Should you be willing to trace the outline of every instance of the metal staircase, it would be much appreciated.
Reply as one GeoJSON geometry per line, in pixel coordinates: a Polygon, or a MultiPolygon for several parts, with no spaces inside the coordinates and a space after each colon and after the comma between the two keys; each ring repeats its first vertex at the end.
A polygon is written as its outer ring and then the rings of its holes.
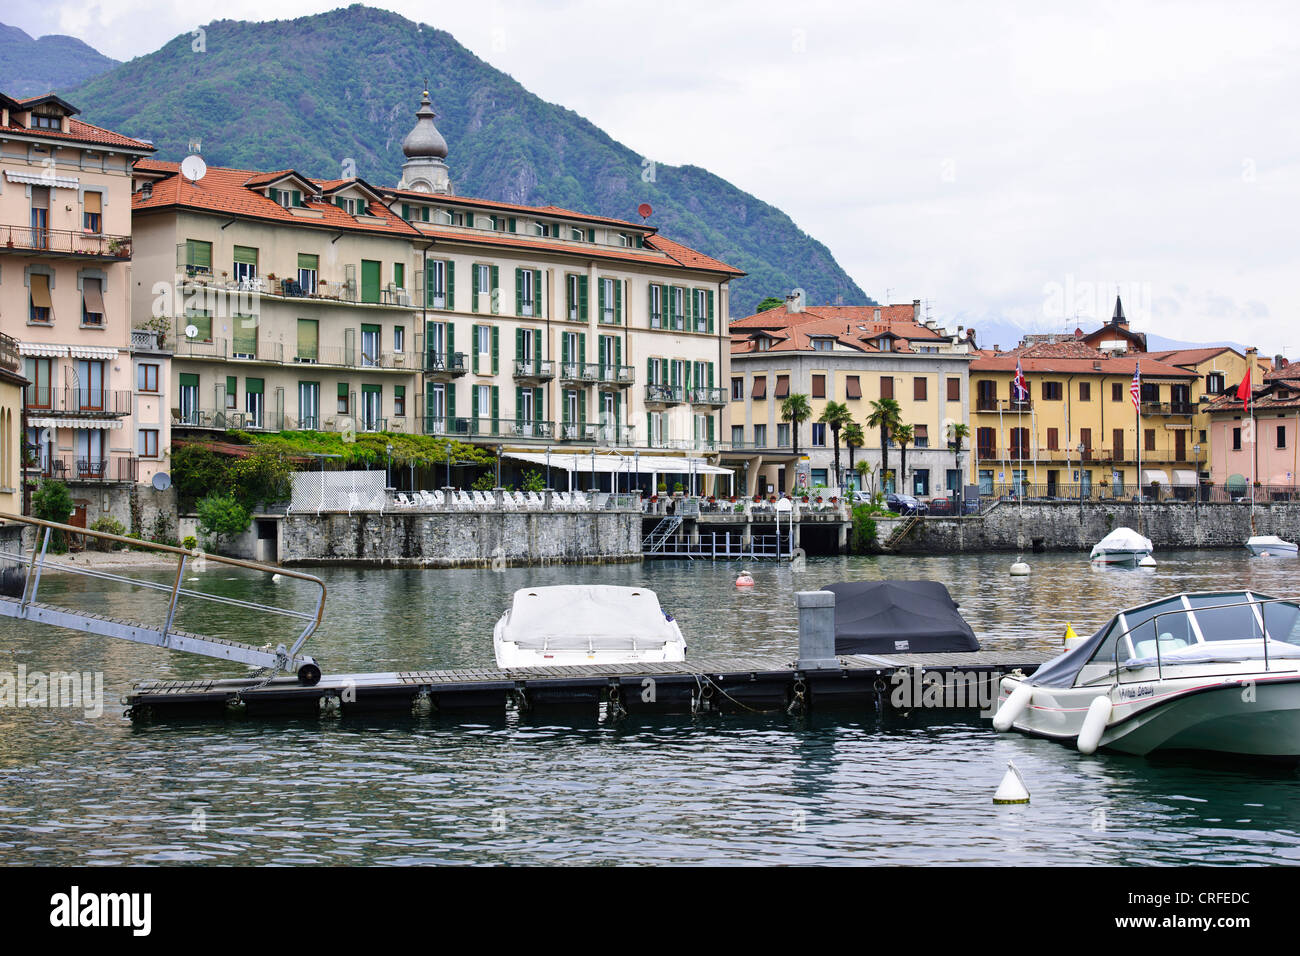
{"type": "Polygon", "coordinates": [[[921,515],[914,513],[907,516],[903,522],[896,526],[883,546],[885,550],[892,550],[905,539],[915,526],[921,521],[921,515]]]}
{"type": "Polygon", "coordinates": [[[683,517],[679,515],[669,515],[664,517],[660,521],[643,540],[642,546],[643,554],[653,554],[663,550],[666,542],[683,522],[683,517]]]}

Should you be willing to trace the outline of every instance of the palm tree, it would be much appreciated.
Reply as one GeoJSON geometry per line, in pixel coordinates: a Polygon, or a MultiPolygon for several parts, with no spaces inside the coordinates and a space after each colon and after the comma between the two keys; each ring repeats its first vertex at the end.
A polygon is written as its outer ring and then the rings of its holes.
{"type": "Polygon", "coordinates": [[[842,436],[845,444],[848,449],[849,457],[849,472],[856,471],[855,458],[855,450],[864,446],[865,442],[865,436],[861,426],[857,422],[850,421],[843,426],[842,436]]]}
{"type": "MultiPolygon", "coordinates": [[[[872,467],[866,459],[856,464],[855,469],[859,475],[860,490],[867,491],[867,480],[872,471],[872,467]]],[[[874,497],[874,487],[870,492],[874,497]]]]}
{"type": "Polygon", "coordinates": [[[794,455],[798,456],[798,429],[801,422],[809,419],[813,415],[807,394],[792,394],[783,400],[781,407],[781,416],[782,420],[792,423],[792,450],[794,455]]]}
{"type": "Polygon", "coordinates": [[[901,461],[900,465],[902,493],[907,493],[906,449],[909,443],[913,441],[914,434],[913,425],[899,424],[893,429],[893,438],[899,442],[901,461]]]}
{"type": "Polygon", "coordinates": [[[964,483],[960,474],[960,457],[963,439],[968,438],[970,433],[969,426],[963,423],[951,423],[949,427],[950,445],[954,452],[955,467],[959,474],[959,487],[954,493],[954,497],[957,497],[961,487],[964,483]]]}
{"type": "Polygon", "coordinates": [[[880,428],[881,440],[881,457],[880,476],[883,488],[889,474],[888,459],[888,446],[889,436],[894,427],[901,423],[901,409],[896,400],[891,398],[882,398],[871,403],[871,414],[866,423],[869,428],[880,428]]]}
{"type": "Polygon", "coordinates": [[[818,421],[828,426],[832,432],[834,451],[833,461],[834,465],[835,485],[839,486],[844,482],[840,466],[840,434],[843,427],[852,423],[852,415],[846,404],[828,400],[818,421]]]}

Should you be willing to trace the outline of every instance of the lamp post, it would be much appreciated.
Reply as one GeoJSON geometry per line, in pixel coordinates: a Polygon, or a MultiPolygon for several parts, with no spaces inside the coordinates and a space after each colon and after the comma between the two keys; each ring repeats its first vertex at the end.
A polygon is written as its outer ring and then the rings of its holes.
{"type": "Polygon", "coordinates": [[[501,457],[504,446],[498,445],[496,449],[497,454],[496,459],[496,474],[495,487],[501,487],[500,473],[501,465],[501,457]]]}
{"type": "Polygon", "coordinates": [[[1078,483],[1079,487],[1080,519],[1082,526],[1083,520],[1083,509],[1084,493],[1083,489],[1084,469],[1083,470],[1084,455],[1086,448],[1085,444],[1081,441],[1077,446],[1077,450],[1079,454],[1079,479],[1078,483]]]}
{"type": "Polygon", "coordinates": [[[393,447],[391,443],[386,445],[386,486],[392,486],[391,469],[391,462],[393,447]]]}
{"type": "Polygon", "coordinates": [[[1200,477],[1200,461],[1201,445],[1196,442],[1193,446],[1194,459],[1196,466],[1196,483],[1194,491],[1196,504],[1199,505],[1199,500],[1201,496],[1200,487],[1201,480],[1200,477]]]}
{"type": "Polygon", "coordinates": [[[551,488],[551,468],[550,461],[552,449],[548,445],[546,452],[546,488],[551,488]]]}

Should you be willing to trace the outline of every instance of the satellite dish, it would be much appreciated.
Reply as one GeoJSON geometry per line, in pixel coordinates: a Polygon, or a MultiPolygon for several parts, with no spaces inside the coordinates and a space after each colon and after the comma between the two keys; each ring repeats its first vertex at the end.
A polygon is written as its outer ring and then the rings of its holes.
{"type": "Polygon", "coordinates": [[[190,155],[183,160],[180,167],[182,174],[192,182],[196,182],[200,180],[205,176],[207,169],[206,164],[199,155],[190,155]]]}
{"type": "Polygon", "coordinates": [[[649,203],[641,203],[637,208],[637,212],[643,219],[647,218],[652,214],[653,210],[649,203]]]}
{"type": "Polygon", "coordinates": [[[171,480],[169,474],[164,472],[157,472],[152,479],[152,486],[159,491],[166,491],[171,485],[171,480]]]}
{"type": "Polygon", "coordinates": [[[186,326],[185,331],[186,337],[192,339],[196,337],[198,331],[197,326],[191,324],[186,326]]]}

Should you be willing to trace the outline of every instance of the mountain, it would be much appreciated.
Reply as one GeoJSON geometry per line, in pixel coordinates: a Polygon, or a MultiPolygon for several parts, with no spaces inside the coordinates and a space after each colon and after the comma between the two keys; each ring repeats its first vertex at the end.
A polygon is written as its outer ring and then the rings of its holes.
{"type": "Polygon", "coordinates": [[[204,52],[193,51],[194,36],[180,35],[156,52],[121,65],[63,94],[88,121],[155,142],[161,158],[182,159],[191,140],[198,139],[208,163],[266,170],[293,167],[309,175],[338,178],[345,158],[355,160],[357,174],[376,185],[396,184],[400,175],[401,141],[413,125],[423,81],[427,76],[440,130],[448,142],[452,185],[459,194],[533,205],[552,205],[635,221],[638,204],[648,201],[654,211],[648,222],[670,237],[746,271],[749,275],[733,283],[732,315],[751,314],[761,299],[802,286],[810,303],[871,303],[823,245],[799,229],[788,215],[699,167],[655,165],[652,177],[640,154],[619,143],[577,113],[539,99],[513,79],[477,58],[447,33],[382,10],[358,5],[292,20],[255,23],[223,20],[204,26],[204,52]]]}
{"type": "Polygon", "coordinates": [[[49,35],[34,39],[21,29],[0,23],[0,91],[14,97],[23,98],[43,94],[77,85],[118,65],[118,61],[104,56],[80,40],[69,36],[49,35]]]}

